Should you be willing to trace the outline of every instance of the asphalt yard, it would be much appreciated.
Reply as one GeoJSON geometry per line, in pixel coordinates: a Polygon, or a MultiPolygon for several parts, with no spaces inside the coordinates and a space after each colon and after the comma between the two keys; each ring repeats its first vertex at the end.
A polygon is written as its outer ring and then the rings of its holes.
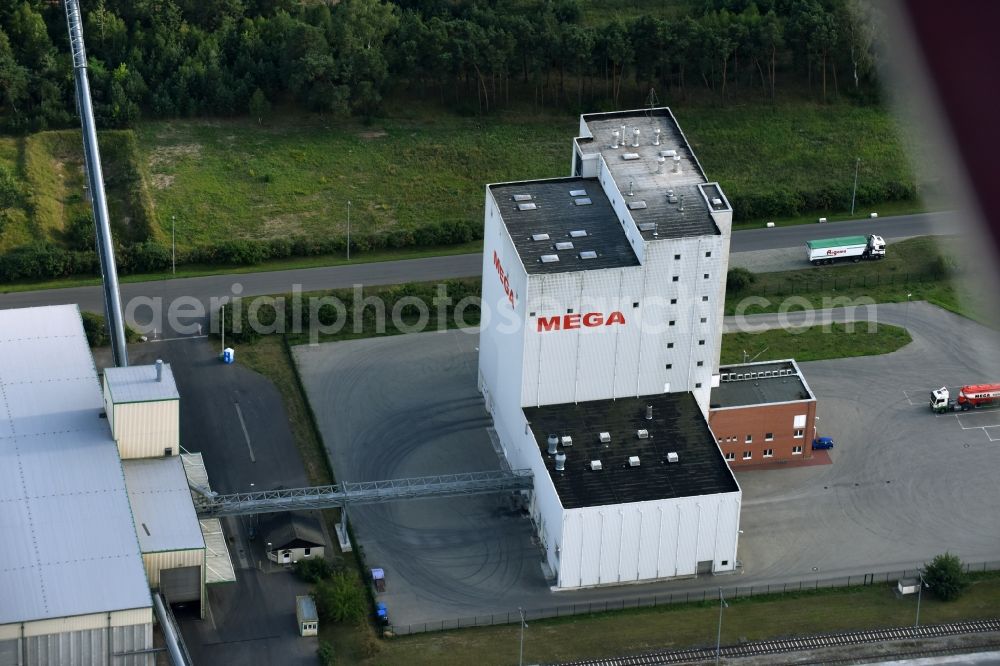
{"type": "MultiPolygon", "coordinates": [[[[535,609],[736,586],[758,586],[912,569],[947,549],[969,562],[1000,561],[1000,490],[1000,409],[934,416],[924,398],[931,388],[992,381],[1000,376],[1000,340],[994,331],[924,303],[878,307],[878,320],[907,325],[915,341],[893,354],[800,364],[818,399],[819,431],[836,439],[830,464],[743,472],[736,475],[744,491],[739,554],[742,574],[558,593],[548,590],[529,521],[511,508],[503,496],[415,501],[354,509],[350,518],[370,566],[385,566],[390,583],[385,596],[394,624],[418,623],[535,609]]],[[[497,468],[498,462],[486,432],[489,421],[476,388],[477,336],[460,330],[332,343],[296,349],[296,357],[336,473],[342,480],[369,480],[497,468]]]]}

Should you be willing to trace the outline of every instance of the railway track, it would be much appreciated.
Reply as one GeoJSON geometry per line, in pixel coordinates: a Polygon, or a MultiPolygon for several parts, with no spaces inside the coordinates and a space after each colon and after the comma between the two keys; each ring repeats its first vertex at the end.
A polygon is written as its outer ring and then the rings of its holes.
{"type": "MultiPolygon", "coordinates": [[[[720,652],[722,658],[749,657],[798,651],[869,644],[910,639],[923,639],[966,634],[1000,631],[1000,617],[995,619],[971,621],[916,627],[904,627],[821,635],[802,638],[769,640],[722,646],[720,652]]],[[[660,665],[712,661],[716,656],[716,648],[696,648],[684,650],[651,652],[645,654],[589,660],[566,662],[560,666],[656,666],[660,665]]]]}

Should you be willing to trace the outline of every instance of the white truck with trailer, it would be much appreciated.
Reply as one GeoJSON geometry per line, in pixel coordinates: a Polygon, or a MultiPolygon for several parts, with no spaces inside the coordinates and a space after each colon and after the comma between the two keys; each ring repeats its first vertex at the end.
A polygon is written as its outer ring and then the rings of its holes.
{"type": "Polygon", "coordinates": [[[886,243],[881,236],[872,234],[868,236],[851,236],[807,241],[806,246],[809,261],[814,265],[831,264],[837,261],[849,259],[856,263],[862,260],[878,260],[884,258],[886,243]]]}

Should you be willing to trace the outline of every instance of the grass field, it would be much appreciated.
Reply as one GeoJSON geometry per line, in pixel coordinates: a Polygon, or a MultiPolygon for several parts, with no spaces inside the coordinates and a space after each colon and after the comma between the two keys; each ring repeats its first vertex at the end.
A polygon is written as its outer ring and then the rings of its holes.
{"type": "MultiPolygon", "coordinates": [[[[719,612],[717,602],[638,609],[590,616],[531,621],[525,632],[525,663],[548,663],[635,653],[657,649],[675,649],[714,645],[719,612]]],[[[912,597],[898,598],[888,584],[869,587],[825,590],[817,592],[726,600],[722,629],[722,644],[734,644],[743,639],[754,640],[871,628],[913,625],[917,600],[912,597]]],[[[372,666],[404,664],[419,666],[509,665],[518,663],[519,630],[516,624],[497,627],[476,628],[395,638],[383,642],[377,655],[365,655],[358,640],[351,640],[350,627],[321,626],[321,636],[337,644],[339,663],[372,666]]],[[[958,601],[945,603],[924,594],[921,606],[921,624],[928,624],[995,616],[1000,597],[1000,577],[985,576],[976,581],[958,601]]]]}
{"type": "Polygon", "coordinates": [[[910,334],[903,328],[880,323],[872,330],[868,324],[859,324],[852,327],[853,331],[844,324],[834,323],[828,326],[819,326],[791,329],[775,329],[754,333],[739,332],[723,334],[721,363],[727,364],[746,362],[744,353],[758,361],[794,358],[799,362],[882,354],[893,352],[911,342],[910,334]]]}
{"type": "MultiPolygon", "coordinates": [[[[176,216],[179,245],[184,246],[232,237],[270,238],[294,234],[345,234],[349,199],[353,229],[374,231],[413,226],[429,221],[481,218],[485,183],[569,175],[571,140],[577,131],[577,117],[563,114],[505,114],[479,119],[445,116],[415,105],[411,111],[367,125],[307,116],[287,117],[261,125],[247,120],[209,120],[154,122],[141,125],[138,134],[162,232],[169,233],[170,216],[176,216]]],[[[878,180],[912,180],[893,118],[880,109],[846,106],[821,106],[804,104],[769,105],[675,105],[674,109],[710,178],[719,180],[731,198],[764,192],[829,187],[843,191],[842,209],[849,209],[855,154],[862,156],[861,185],[878,180]]]]}
{"type": "MultiPolygon", "coordinates": [[[[0,160],[18,177],[23,203],[13,211],[12,220],[0,234],[0,252],[32,242],[45,241],[63,245],[68,243],[67,233],[73,220],[79,217],[90,219],[92,215],[90,203],[86,197],[82,147],[79,132],[71,130],[42,132],[24,137],[0,137],[0,160]]],[[[119,242],[145,241],[153,232],[150,222],[154,214],[146,186],[144,171],[138,161],[138,154],[133,132],[127,131],[101,131],[99,138],[109,211],[114,235],[119,242]]]]}

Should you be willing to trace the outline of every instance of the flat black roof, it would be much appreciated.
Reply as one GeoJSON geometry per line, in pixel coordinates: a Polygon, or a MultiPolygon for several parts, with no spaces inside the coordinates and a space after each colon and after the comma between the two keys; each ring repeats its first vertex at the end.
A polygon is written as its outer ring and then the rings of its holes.
{"type": "Polygon", "coordinates": [[[570,272],[582,270],[638,266],[639,261],[597,178],[566,178],[560,179],[526,181],[491,185],[490,190],[527,273],[532,274],[570,272]],[[558,255],[558,261],[542,262],[544,255],[558,255]],[[584,252],[595,252],[594,258],[585,259],[580,256],[584,252]],[[555,243],[570,243],[563,249],[557,248],[555,243]],[[535,235],[548,235],[543,240],[533,240],[535,235]],[[587,235],[575,237],[570,234],[582,231],[587,235]]]}
{"type": "Polygon", "coordinates": [[[568,509],[722,493],[738,491],[738,487],[692,394],[688,393],[670,393],[653,396],[523,408],[564,508],[568,509]],[[549,433],[572,438],[572,445],[564,448],[567,458],[564,472],[556,472],[553,457],[547,454],[547,441],[549,433]],[[591,470],[591,460],[600,460],[604,468],[599,471],[591,470]],[[679,462],[667,463],[669,452],[677,452],[679,462]],[[639,467],[630,467],[629,456],[639,456],[639,467]],[[646,429],[650,437],[640,440],[636,434],[639,429],[646,429]],[[600,441],[601,432],[610,433],[610,443],[605,444],[600,441]],[[653,406],[653,420],[645,419],[647,405],[653,406]]]}
{"type": "Polygon", "coordinates": [[[710,212],[729,210],[729,205],[717,183],[709,183],[701,166],[676,120],[667,107],[619,112],[584,114],[582,118],[593,136],[575,139],[582,154],[601,153],[618,188],[632,208],[631,213],[645,240],[720,234],[710,212]],[[615,131],[619,131],[619,148],[613,148],[615,131]],[[633,145],[635,130],[640,131],[638,147],[633,145]],[[660,139],[659,146],[653,143],[658,129],[660,139]],[[621,126],[625,126],[624,143],[620,134],[621,126]]]}
{"type": "Polygon", "coordinates": [[[763,363],[739,364],[720,367],[720,385],[712,389],[710,405],[717,408],[757,405],[815,399],[794,363],[789,360],[763,363]]]}

